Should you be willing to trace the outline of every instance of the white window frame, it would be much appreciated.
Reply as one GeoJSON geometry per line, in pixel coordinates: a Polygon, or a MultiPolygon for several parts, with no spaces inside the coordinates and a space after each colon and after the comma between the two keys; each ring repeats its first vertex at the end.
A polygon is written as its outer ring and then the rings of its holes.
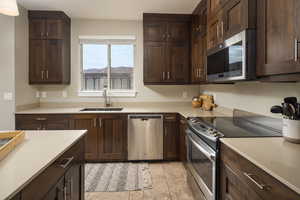
{"type": "Polygon", "coordinates": [[[124,36],[104,36],[100,35],[102,36],[79,36],[80,44],[80,76],[79,78],[80,80],[78,96],[83,97],[103,97],[103,90],[96,91],[92,91],[82,90],[82,85],[83,63],[83,45],[86,44],[97,44],[108,45],[108,82],[107,95],[111,97],[136,97],[137,94],[135,81],[136,81],[135,73],[137,60],[136,41],[136,37],[131,35],[124,36]],[[133,86],[132,90],[112,90],[110,89],[111,85],[110,77],[111,63],[111,45],[120,45],[122,44],[130,44],[134,46],[134,52],[133,81],[133,86]]]}

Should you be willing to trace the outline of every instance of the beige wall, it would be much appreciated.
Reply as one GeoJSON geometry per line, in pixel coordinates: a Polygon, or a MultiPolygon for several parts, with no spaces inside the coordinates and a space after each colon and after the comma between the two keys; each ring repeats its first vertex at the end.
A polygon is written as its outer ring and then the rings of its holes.
{"type": "Polygon", "coordinates": [[[208,85],[200,87],[200,91],[204,93],[212,94],[216,94],[216,103],[221,106],[232,108],[236,108],[256,113],[273,116],[270,112],[271,106],[276,105],[280,105],[284,97],[291,96],[297,96],[300,100],[300,83],[271,83],[249,82],[243,83],[237,83],[233,85],[208,85]]]}
{"type": "Polygon", "coordinates": [[[15,18],[15,80],[16,106],[19,107],[24,105],[33,104],[39,103],[39,99],[35,97],[37,89],[29,85],[28,77],[29,65],[29,54],[28,49],[29,51],[28,30],[28,23],[27,10],[20,6],[19,7],[20,16],[15,18]]]}
{"type": "Polygon", "coordinates": [[[131,35],[133,34],[137,36],[137,56],[136,61],[137,65],[135,68],[135,86],[138,93],[137,98],[116,98],[112,100],[116,102],[149,101],[189,101],[193,96],[198,94],[199,90],[199,86],[149,86],[145,87],[143,83],[143,26],[141,21],[127,21],[105,20],[90,20],[72,19],[72,49],[71,54],[72,58],[71,65],[72,73],[71,86],[47,86],[40,87],[40,91],[47,91],[47,98],[42,98],[40,102],[98,102],[103,100],[100,98],[79,98],[77,94],[80,87],[80,56],[79,41],[78,39],[80,35],[131,35]],[[68,98],[62,98],[62,91],[65,90],[68,94],[68,98]],[[188,94],[188,98],[182,98],[182,94],[185,90],[188,94]]]}
{"type": "Polygon", "coordinates": [[[14,78],[14,64],[15,60],[14,49],[15,44],[14,33],[14,17],[10,17],[2,15],[0,15],[0,23],[1,27],[0,32],[0,114],[0,130],[9,130],[14,129],[14,118],[15,102],[13,96],[13,100],[4,100],[4,93],[8,92],[14,94],[15,81],[14,78]]]}

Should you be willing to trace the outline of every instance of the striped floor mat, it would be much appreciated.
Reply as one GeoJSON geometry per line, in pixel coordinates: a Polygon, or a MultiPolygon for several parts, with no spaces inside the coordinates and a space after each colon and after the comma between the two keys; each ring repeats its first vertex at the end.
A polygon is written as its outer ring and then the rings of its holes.
{"type": "Polygon", "coordinates": [[[152,187],[151,172],[150,174],[149,164],[145,163],[105,163],[101,164],[85,164],[85,192],[111,192],[132,191],[136,191],[140,190],[151,189],[152,187]]]}

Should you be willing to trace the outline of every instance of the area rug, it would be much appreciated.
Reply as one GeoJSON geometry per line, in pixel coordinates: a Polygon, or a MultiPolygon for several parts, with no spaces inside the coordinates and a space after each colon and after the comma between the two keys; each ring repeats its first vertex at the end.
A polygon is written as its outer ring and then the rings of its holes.
{"type": "Polygon", "coordinates": [[[152,184],[151,175],[149,167],[149,164],[145,163],[105,163],[101,164],[85,164],[85,192],[111,192],[134,191],[143,190],[152,188],[152,184]]]}

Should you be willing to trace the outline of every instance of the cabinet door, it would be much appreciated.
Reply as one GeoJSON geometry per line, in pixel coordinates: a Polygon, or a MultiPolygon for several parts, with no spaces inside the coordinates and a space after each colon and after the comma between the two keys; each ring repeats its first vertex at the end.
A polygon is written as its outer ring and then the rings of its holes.
{"type": "Polygon", "coordinates": [[[190,25],[189,23],[177,22],[172,22],[168,23],[168,30],[167,41],[170,42],[181,42],[183,43],[189,41],[190,35],[190,25]]]}
{"type": "Polygon", "coordinates": [[[180,161],[185,162],[187,161],[187,154],[186,137],[186,132],[185,132],[187,128],[187,123],[185,118],[183,117],[181,117],[180,122],[180,127],[179,144],[179,157],[180,161]]]}
{"type": "Polygon", "coordinates": [[[29,82],[32,84],[38,83],[42,83],[45,79],[46,75],[45,75],[46,55],[46,51],[45,53],[46,47],[46,41],[44,40],[30,40],[29,43],[29,82]]]}
{"type": "Polygon", "coordinates": [[[144,22],[144,41],[151,42],[161,42],[166,41],[167,37],[167,24],[164,22],[144,22]]]}
{"type": "Polygon", "coordinates": [[[164,160],[178,160],[179,152],[179,147],[178,149],[179,143],[179,129],[176,115],[170,115],[166,116],[165,115],[164,124],[164,160]]]}
{"type": "Polygon", "coordinates": [[[146,42],[144,46],[144,83],[158,83],[162,82],[167,79],[166,71],[164,70],[166,66],[166,44],[161,42],[146,42]]]}
{"type": "Polygon", "coordinates": [[[74,117],[74,129],[77,130],[88,130],[88,132],[85,138],[85,159],[89,161],[94,161],[98,159],[98,144],[99,130],[97,122],[97,116],[87,115],[79,115],[74,117]]]}
{"type": "Polygon", "coordinates": [[[19,130],[42,130],[44,126],[44,118],[39,116],[21,115],[16,115],[16,129],[19,130]]]}
{"type": "Polygon", "coordinates": [[[294,73],[300,72],[299,53],[299,23],[300,19],[299,8],[300,8],[298,0],[288,0],[284,1],[278,0],[259,0],[257,8],[258,15],[257,20],[257,31],[258,35],[257,50],[257,76],[263,76],[276,75],[294,73]]]}
{"type": "Polygon", "coordinates": [[[191,78],[191,82],[194,83],[201,83],[206,81],[206,45],[207,41],[206,40],[206,36],[197,35],[199,36],[194,40],[192,40],[192,61],[191,78]]]}
{"type": "Polygon", "coordinates": [[[99,117],[99,122],[101,130],[101,132],[99,140],[99,158],[100,160],[111,161],[123,161],[127,160],[127,117],[125,116],[111,115],[112,116],[107,116],[99,117]]]}
{"type": "Polygon", "coordinates": [[[46,33],[47,39],[63,39],[64,37],[63,32],[64,34],[64,22],[62,20],[52,19],[47,19],[46,24],[46,33]]]}
{"type": "Polygon", "coordinates": [[[169,68],[169,70],[166,70],[167,72],[166,76],[167,80],[171,82],[181,84],[190,82],[189,81],[189,68],[190,64],[189,49],[189,45],[186,43],[168,43],[167,50],[168,50],[167,57],[167,65],[169,68]]]}
{"type": "Polygon", "coordinates": [[[66,192],[65,197],[67,197],[63,200],[81,200],[81,167],[83,167],[83,165],[73,165],[68,171],[65,176],[65,188],[66,192]]]}
{"type": "Polygon", "coordinates": [[[63,41],[61,40],[47,40],[46,60],[46,70],[45,74],[46,82],[49,83],[58,83],[62,82],[63,71],[62,67],[63,69],[63,41]]]}
{"type": "Polygon", "coordinates": [[[224,30],[224,24],[223,19],[222,12],[219,12],[218,14],[208,20],[207,35],[207,49],[210,50],[216,48],[218,48],[218,45],[223,42],[224,30]]]}
{"type": "Polygon", "coordinates": [[[263,200],[263,198],[259,197],[255,192],[251,190],[251,188],[241,181],[239,177],[232,169],[221,162],[221,190],[220,192],[221,200],[263,200]]]}
{"type": "Polygon", "coordinates": [[[221,7],[222,4],[224,0],[208,0],[207,3],[208,15],[211,16],[215,14],[221,7]]]}
{"type": "Polygon", "coordinates": [[[245,24],[244,24],[248,17],[246,16],[248,13],[244,11],[248,10],[243,8],[245,6],[247,6],[244,0],[232,0],[224,7],[223,11],[224,15],[224,37],[227,38],[228,38],[240,32],[245,29],[245,24]]]}
{"type": "Polygon", "coordinates": [[[65,187],[64,189],[64,178],[61,178],[57,184],[53,187],[43,199],[44,200],[65,200],[64,191],[65,187]]]}
{"type": "Polygon", "coordinates": [[[29,38],[32,39],[45,39],[46,37],[46,20],[42,19],[30,19],[29,22],[29,38]]]}
{"type": "Polygon", "coordinates": [[[70,128],[70,120],[69,116],[63,115],[64,116],[60,116],[54,115],[56,116],[48,116],[47,121],[45,123],[45,129],[48,130],[69,130],[70,128]]]}

